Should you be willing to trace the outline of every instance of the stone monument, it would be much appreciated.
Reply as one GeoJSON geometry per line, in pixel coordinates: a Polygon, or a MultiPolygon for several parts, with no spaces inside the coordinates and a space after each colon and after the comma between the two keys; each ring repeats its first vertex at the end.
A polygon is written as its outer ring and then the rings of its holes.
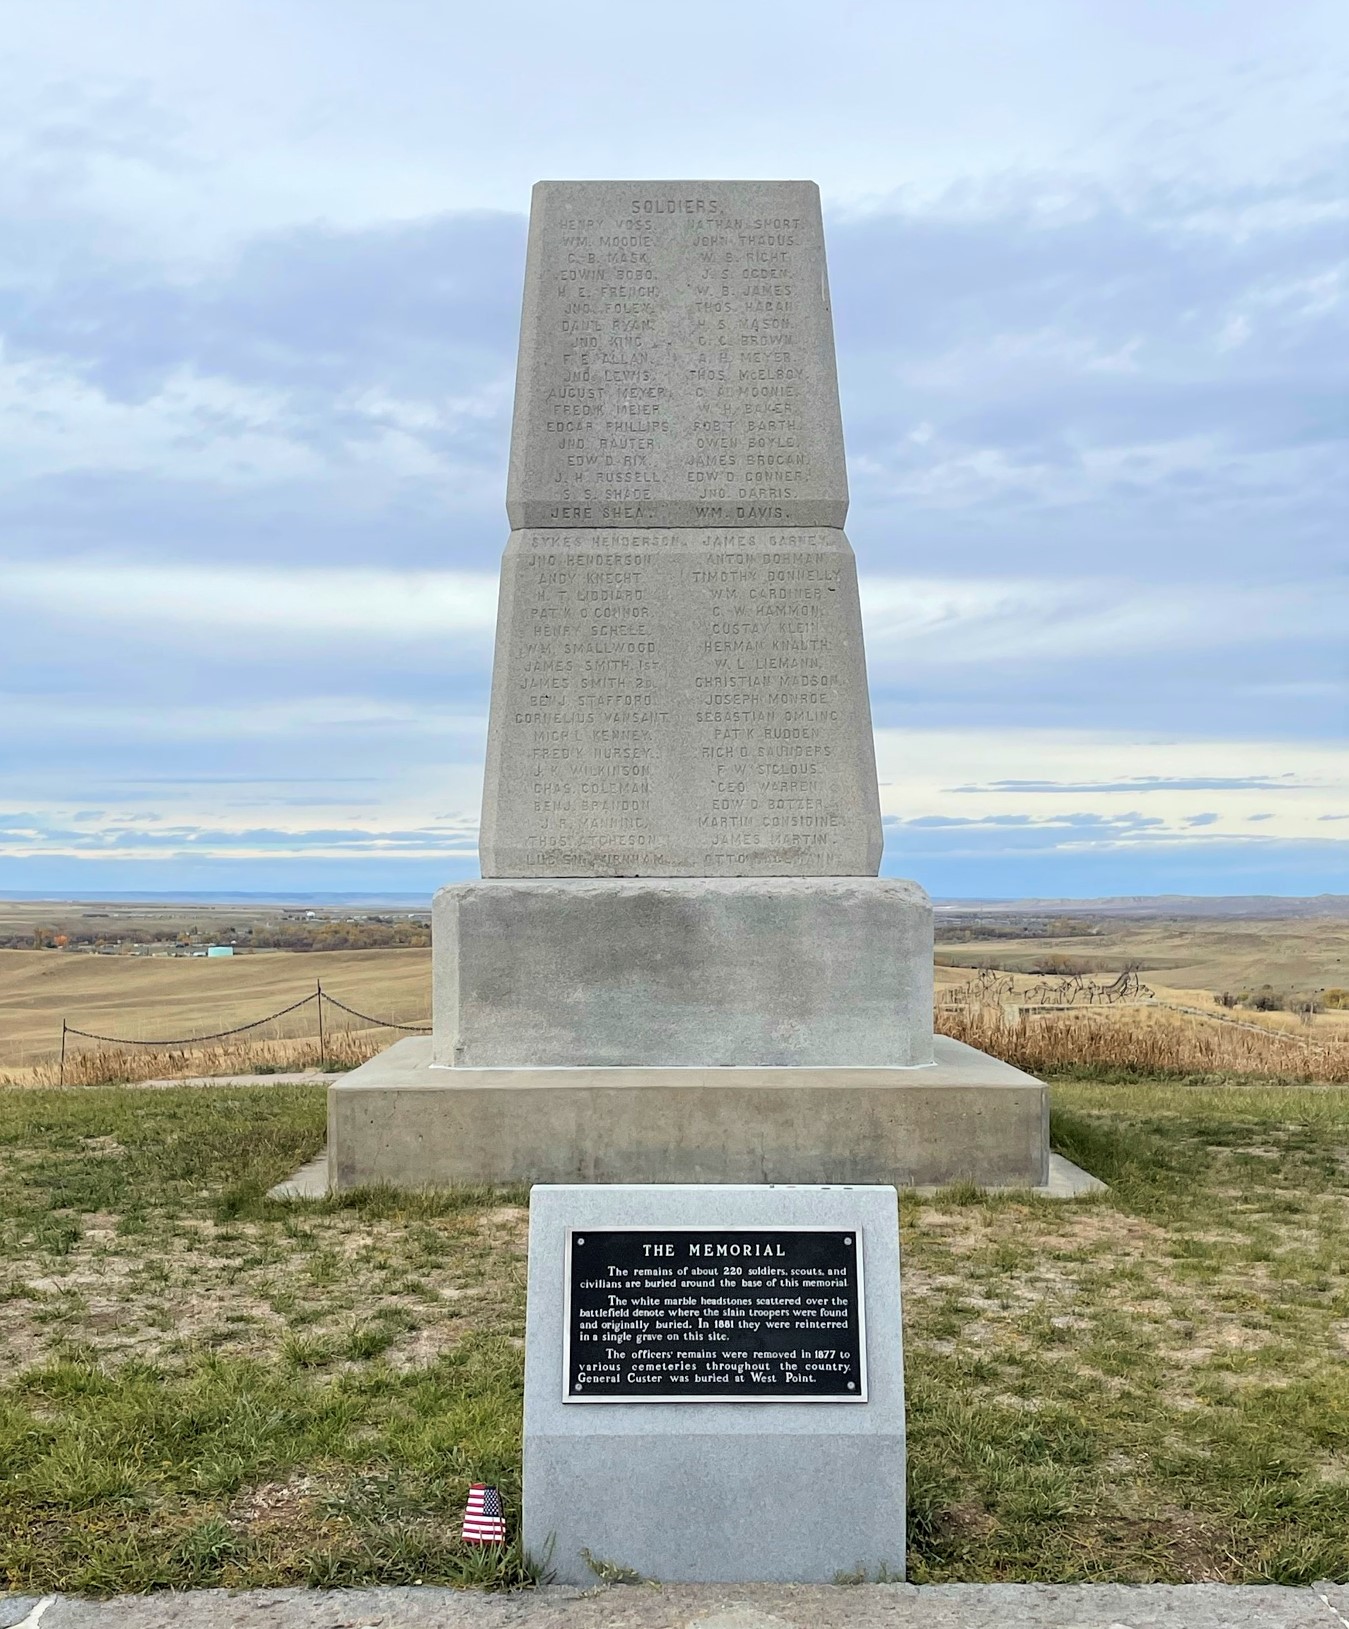
{"type": "Polygon", "coordinates": [[[893,1187],[536,1186],[531,1193],[523,1448],[523,1536],[526,1550],[561,1583],[592,1583],[605,1562],[664,1582],[831,1582],[839,1573],[902,1580],[905,1562],[905,1428],[897,1194],[893,1187]]]}
{"type": "Polygon", "coordinates": [[[917,884],[879,877],[881,827],[854,555],[843,530],[847,490],[818,188],[806,181],[540,182],[531,215],[507,503],[512,530],[503,561],[480,843],[482,880],[444,888],[434,901],[434,1038],[402,1042],[332,1088],[329,1167],[333,1184],[485,1182],[1044,1182],[1048,1160],[1046,1090],[1032,1078],[932,1032],[932,910],[917,884]]]}

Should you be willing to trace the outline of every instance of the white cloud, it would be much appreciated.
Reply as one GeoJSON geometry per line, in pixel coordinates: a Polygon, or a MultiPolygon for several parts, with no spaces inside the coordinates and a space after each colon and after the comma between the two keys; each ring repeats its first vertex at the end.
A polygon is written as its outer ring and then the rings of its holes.
{"type": "Polygon", "coordinates": [[[229,630],[273,638],[279,630],[300,641],[350,634],[381,642],[464,634],[489,635],[495,623],[497,578],[486,573],[248,567],[156,566],[105,562],[21,563],[9,567],[0,581],[0,601],[17,613],[39,611],[56,619],[94,619],[111,632],[117,626],[229,630]]]}
{"type": "Polygon", "coordinates": [[[823,20],[816,0],[697,0],[625,15],[623,39],[629,62],[659,62],[681,97],[652,100],[642,74],[620,73],[585,18],[536,0],[470,10],[414,0],[397,7],[397,23],[348,0],[278,7],[251,0],[187,9],[134,0],[112,7],[48,0],[7,20],[9,59],[10,176],[17,191],[33,174],[179,248],[307,217],[354,223],[462,207],[521,207],[539,175],[813,174],[838,198],[862,206],[903,186],[927,195],[1018,169],[1063,167],[1121,177],[1140,170],[1159,177],[1274,175],[1328,138],[1342,107],[1343,9],[1332,0],[1307,0],[1291,10],[1252,0],[1226,6],[1143,8],[1127,0],[1084,6],[1077,0],[961,0],[942,8],[864,0],[823,20]],[[804,85],[787,118],[766,116],[762,96],[745,95],[747,70],[756,86],[804,85]]]}
{"type": "Polygon", "coordinates": [[[229,475],[234,482],[320,475],[327,463],[311,449],[289,438],[280,425],[283,396],[280,390],[250,387],[218,377],[201,377],[181,369],[147,400],[118,400],[83,378],[51,362],[22,362],[6,359],[0,335],[0,476],[25,479],[71,470],[164,470],[180,478],[229,475]]]}
{"type": "Polygon", "coordinates": [[[477,807],[524,214],[539,174],[809,174],[823,184],[863,585],[876,718],[944,725],[878,735],[888,810],[898,817],[1032,824],[1066,847],[1222,838],[1325,841],[1349,804],[1343,775],[1293,735],[1336,734],[1346,713],[1343,468],[1337,387],[1346,293],[1337,174],[1346,19],[1340,0],[1148,9],[1128,0],[956,0],[942,9],[864,0],[823,31],[815,0],[694,1],[626,19],[628,53],[662,61],[685,94],[659,106],[567,15],[536,0],[475,12],[405,0],[396,26],[354,0],[232,1],[187,11],[143,1],[44,0],[6,30],[7,90],[1,102],[0,546],[25,556],[0,571],[0,797],[36,814],[39,849],[67,827],[66,798],[118,809],[147,788],[144,826],[164,845],[231,854],[269,810],[278,855],[321,841],[335,857],[420,843],[437,810],[477,807]],[[746,60],[760,84],[810,83],[787,127],[742,93],[746,60]],[[371,783],[343,802],[353,768],[371,783]]]}
{"type": "Polygon", "coordinates": [[[368,494],[372,483],[393,492],[402,481],[423,481],[459,498],[466,482],[481,480],[479,469],[460,469],[450,443],[461,428],[503,420],[510,392],[501,380],[486,380],[477,392],[435,399],[400,398],[383,389],[351,389],[326,400],[321,421],[296,410],[286,387],[255,385],[182,366],[174,368],[150,395],[116,395],[57,362],[6,359],[0,332],[0,479],[23,480],[73,471],[154,474],[178,482],[195,479],[225,481],[233,490],[291,480],[336,483],[368,494]]]}
{"type": "Polygon", "coordinates": [[[1261,839],[1324,840],[1328,834],[1325,818],[1349,806],[1349,742],[1184,739],[1142,740],[1119,733],[1035,729],[943,731],[880,729],[875,733],[884,814],[907,820],[934,817],[981,819],[1012,815],[1055,824],[1084,813],[1111,822],[1138,813],[1158,823],[1145,833],[1065,837],[1062,847],[1154,841],[1160,836],[1198,840],[1237,835],[1250,841],[1251,816],[1261,815],[1261,839]],[[1073,793],[1017,785],[1029,779],[1083,788],[1073,793]],[[1218,816],[1198,829],[1191,824],[1198,815],[1218,816]],[[1190,787],[1197,780],[1231,784],[1190,787]]]}
{"type": "MultiPolygon", "coordinates": [[[[81,737],[120,738],[126,742],[259,740],[279,736],[309,736],[319,732],[382,733],[410,738],[432,736],[438,739],[468,735],[485,737],[486,719],[458,708],[426,701],[395,705],[360,696],[301,696],[258,702],[236,702],[224,697],[193,706],[162,700],[152,707],[128,705],[114,693],[102,697],[84,696],[71,700],[0,693],[0,714],[4,719],[4,738],[12,742],[28,737],[44,740],[59,732],[73,742],[81,737]]],[[[239,775],[238,784],[248,784],[247,771],[239,775]]]]}
{"type": "MultiPolygon", "coordinates": [[[[1059,854],[1137,850],[1161,843],[1204,845],[1236,839],[1248,845],[1332,841],[1349,800],[1349,752],[1343,744],[1266,741],[1145,740],[1064,730],[936,731],[881,729],[875,733],[883,812],[890,820],[950,827],[952,845],[985,845],[1031,827],[1059,854]],[[1041,786],[1018,785],[1030,774],[1041,786]]],[[[427,753],[427,738],[441,737],[452,720],[432,714],[398,718],[367,709],[364,720],[395,737],[389,766],[361,764],[380,769],[380,798],[373,811],[357,794],[344,814],[339,798],[319,796],[307,807],[308,783],[260,785],[247,779],[205,788],[192,780],[141,787],[141,798],[158,804],[74,812],[59,800],[35,801],[0,819],[0,856],[133,854],[140,858],[168,858],[188,848],[200,856],[238,859],[298,856],[367,859],[388,855],[428,859],[472,855],[480,788],[480,761],[448,763],[427,753]]],[[[225,720],[225,735],[272,729],[303,731],[344,725],[343,710],[314,705],[285,714],[256,709],[225,720]]],[[[207,719],[184,708],[151,726],[189,734],[207,719]]],[[[1341,839],[1345,862],[1325,861],[1327,888],[1349,869],[1349,839],[1341,839]]],[[[903,823],[890,837],[892,848],[907,842],[903,823]]]]}
{"type": "Polygon", "coordinates": [[[1107,652],[1114,657],[1165,649],[1191,650],[1335,636],[1349,624],[1349,584],[1141,583],[1135,580],[1083,576],[1078,578],[933,578],[863,577],[861,587],[869,666],[875,679],[901,668],[972,666],[997,662],[1075,662],[1107,652]]]}

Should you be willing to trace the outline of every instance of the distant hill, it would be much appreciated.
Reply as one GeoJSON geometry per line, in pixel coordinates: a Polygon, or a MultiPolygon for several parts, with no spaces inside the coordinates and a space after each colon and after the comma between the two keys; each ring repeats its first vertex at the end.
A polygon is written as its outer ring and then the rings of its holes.
{"type": "MultiPolygon", "coordinates": [[[[1090,898],[936,898],[935,908],[942,913],[1053,914],[1086,914],[1095,916],[1173,918],[1184,917],[1270,919],[1315,918],[1349,919],[1349,894],[1322,894],[1309,897],[1266,895],[1225,896],[1143,895],[1090,898]]],[[[430,894],[406,893],[242,892],[106,891],[91,895],[53,894],[0,890],[0,900],[31,903],[100,904],[284,906],[307,908],[429,910],[430,894]]]]}
{"type": "Polygon", "coordinates": [[[1324,894],[1308,897],[1267,895],[1207,896],[1166,895],[1002,900],[990,899],[934,899],[935,910],[945,913],[984,912],[1002,914],[1023,914],[1070,913],[1112,917],[1289,919],[1294,918],[1349,918],[1349,894],[1324,894]]]}
{"type": "Polygon", "coordinates": [[[365,908],[388,907],[403,909],[430,909],[431,893],[246,892],[242,891],[199,892],[187,891],[105,891],[84,894],[62,893],[40,893],[0,890],[0,900],[20,902],[78,904],[151,904],[232,905],[247,904],[310,907],[348,906],[365,908]]]}

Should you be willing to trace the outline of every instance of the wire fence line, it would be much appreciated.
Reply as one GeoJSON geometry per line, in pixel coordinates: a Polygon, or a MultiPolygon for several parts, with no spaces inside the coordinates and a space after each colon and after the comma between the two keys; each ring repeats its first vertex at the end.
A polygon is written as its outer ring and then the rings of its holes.
{"type": "Polygon", "coordinates": [[[432,1026],[428,1024],[409,1025],[379,1018],[360,1012],[324,991],[320,990],[315,997],[306,999],[316,999],[321,995],[322,1000],[350,1015],[374,1026],[402,1030],[419,1033],[430,1033],[432,1026]]]}
{"type": "Polygon", "coordinates": [[[1236,1019],[1228,1015],[1170,1001],[1158,999],[1154,1004],[1184,1014],[1215,1022],[1250,1033],[1283,1039],[1306,1048],[1315,1048],[1325,1044],[1324,1038],[1305,1036],[1282,1029],[1236,1019]]]}
{"type": "Polygon", "coordinates": [[[408,1024],[363,1013],[330,994],[316,978],[314,992],[276,1011],[243,1024],[212,1032],[183,1037],[146,1039],[137,1037],[117,1037],[89,1031],[62,1020],[60,1059],[60,1079],[64,1085],[68,1038],[77,1037],[108,1045],[155,1048],[191,1047],[247,1033],[310,1006],[316,1007],[319,1045],[321,1051],[325,1042],[324,1004],[374,1027],[421,1034],[430,1033],[431,1024],[408,1024]]]}
{"type": "Polygon", "coordinates": [[[1070,1011],[1099,1010],[1103,1007],[1160,1009],[1295,1045],[1307,1050],[1325,1050],[1327,1038],[1300,1035],[1281,1028],[1235,1019],[1231,1015],[1176,1002],[1158,995],[1140,979],[1136,969],[1127,969],[1110,986],[1079,974],[1067,974],[1052,986],[1044,982],[1025,990],[1017,990],[1015,973],[980,967],[965,983],[947,988],[939,997],[940,1010],[951,1012],[972,1000],[983,1006],[1000,1005],[1013,1020],[1029,1015],[1042,1015],[1070,1011]]]}
{"type": "MultiPolygon", "coordinates": [[[[103,1035],[78,1028],[63,1020],[63,1033],[110,1044],[147,1047],[191,1045],[224,1038],[257,1028],[318,1001],[321,993],[317,991],[280,1010],[244,1024],[227,1029],[193,1036],[162,1039],[146,1039],[103,1035]]],[[[332,998],[323,993],[323,999],[331,1001],[332,998]]]]}

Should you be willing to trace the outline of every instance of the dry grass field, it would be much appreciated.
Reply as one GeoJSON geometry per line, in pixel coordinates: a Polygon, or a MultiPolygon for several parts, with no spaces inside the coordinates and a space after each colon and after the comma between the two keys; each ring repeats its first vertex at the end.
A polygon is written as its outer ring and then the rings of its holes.
{"type": "Polygon", "coordinates": [[[43,927],[74,935],[84,928],[114,933],[137,929],[169,937],[198,928],[223,935],[227,929],[260,925],[273,919],[287,908],[267,901],[213,904],[173,901],[81,901],[63,900],[45,901],[0,899],[0,940],[29,935],[43,927]]]}
{"type": "Polygon", "coordinates": [[[1323,1083],[1349,1083],[1349,1030],[1342,1024],[1317,1028],[1307,1039],[1255,1024],[1212,1020],[1152,1007],[1136,1007],[1015,1013],[988,1005],[937,1008],[937,1029],[1042,1078],[1138,1079],[1178,1076],[1222,1086],[1230,1077],[1264,1077],[1272,1080],[1323,1083]]]}
{"type": "MultiPolygon", "coordinates": [[[[938,943],[937,992],[940,1028],[1036,1071],[1059,1071],[1073,1067],[1252,1073],[1299,1079],[1349,1080],[1349,1009],[1319,1011],[1309,1026],[1293,1012],[1221,1008],[1217,995],[1269,985],[1289,995],[1349,987],[1349,918],[1071,919],[1061,935],[1009,916],[997,922],[995,936],[938,943]],[[1135,966],[1153,996],[1151,1004],[1032,1014],[1010,1021],[1001,1002],[962,999],[961,991],[981,967],[1009,972],[1009,1005],[1031,1004],[1057,976],[1036,969],[1070,965],[1100,984],[1135,966]]],[[[333,996],[364,1013],[405,1024],[425,1023],[429,1014],[430,952],[425,949],[254,951],[229,958],[87,954],[64,950],[0,950],[0,1079],[19,1084],[51,1084],[64,1020],[75,1028],[136,1040],[200,1036],[246,1024],[312,994],[318,979],[333,996]]],[[[326,1055],[320,1058],[313,1002],[296,1013],[220,1045],[161,1052],[146,1047],[117,1051],[72,1038],[65,1079],[75,1083],[355,1063],[394,1037],[328,1010],[326,1055]]],[[[0,936],[52,925],[73,931],[105,916],[159,933],[213,933],[265,923],[265,913],[228,906],[47,906],[0,904],[0,936]]]]}
{"type": "Polygon", "coordinates": [[[1349,920],[1342,917],[1119,919],[1097,917],[1064,924],[1076,931],[1016,936],[1016,918],[995,922],[997,935],[938,944],[936,983],[939,1029],[1036,1073],[1124,1071],[1201,1075],[1244,1074],[1336,1082],[1349,1081],[1349,1008],[1318,1010],[1312,1016],[1223,1005],[1218,996],[1268,987],[1291,1001],[1349,988],[1349,920]],[[1092,1003],[1090,993],[1132,967],[1145,985],[1141,997],[1116,1006],[1092,1003]],[[1070,990],[1064,968],[1081,975],[1084,992],[1070,990]],[[1066,1010],[1042,1010],[1071,1000],[1066,1010]]]}
{"type": "Polygon", "coordinates": [[[939,959],[949,964],[943,976],[958,977],[957,967],[993,966],[1026,973],[1054,955],[1081,966],[1089,973],[1111,977],[1128,965],[1138,966],[1152,987],[1203,995],[1270,984],[1295,991],[1349,986],[1349,916],[1269,919],[1209,918],[1088,919],[1091,933],[1029,938],[987,938],[939,945],[939,959]]]}
{"type": "MultiPolygon", "coordinates": [[[[0,1077],[29,1089],[0,1092],[0,1590],[110,1592],[200,1586],[425,1582],[515,1586],[540,1574],[516,1542],[487,1555],[460,1543],[457,1522],[470,1481],[498,1484],[518,1533],[526,1194],[509,1190],[414,1194],[372,1190],[320,1200],[272,1201],[266,1191],[322,1147],[325,1091],[320,1083],[144,1089],[98,1082],[317,1061],[312,1005],[296,1015],[301,1033],[203,1052],[79,1052],[68,1090],[49,1090],[61,1020],[119,1035],[203,1034],[325,989],[361,1010],[415,1022],[429,1011],[426,950],[253,954],[217,959],[0,951],[0,1077]]],[[[909,1545],[913,1580],[1305,1581],[1349,1578],[1349,1085],[1345,1015],[1219,1009],[1212,994],[1232,988],[1320,989],[1344,984],[1349,923],[1309,920],[1100,923],[1057,939],[1004,922],[996,936],[941,947],[939,1024],[1051,1080],[1053,1146],[1110,1185],[1069,1202],[959,1188],[901,1199],[910,1446],[909,1545]],[[1162,1002],[1032,1012],[1045,958],[1058,954],[1105,982],[1134,964],[1162,1002]]],[[[392,1035],[359,1027],[328,1038],[329,1062],[353,1062],[392,1035]]]]}
{"type": "MultiPolygon", "coordinates": [[[[364,1012],[400,1023],[422,1023],[430,1011],[430,950],[411,949],[314,953],[258,952],[232,958],[101,956],[55,951],[0,950],[0,1075],[22,1080],[35,1066],[50,1062],[59,1052],[62,1021],[101,1034],[137,1039],[172,1038],[205,1034],[248,1023],[313,993],[319,978],[335,997],[364,1012]]],[[[245,1041],[312,1040],[317,1036],[313,1004],[291,1018],[252,1032],[245,1041]]]]}

